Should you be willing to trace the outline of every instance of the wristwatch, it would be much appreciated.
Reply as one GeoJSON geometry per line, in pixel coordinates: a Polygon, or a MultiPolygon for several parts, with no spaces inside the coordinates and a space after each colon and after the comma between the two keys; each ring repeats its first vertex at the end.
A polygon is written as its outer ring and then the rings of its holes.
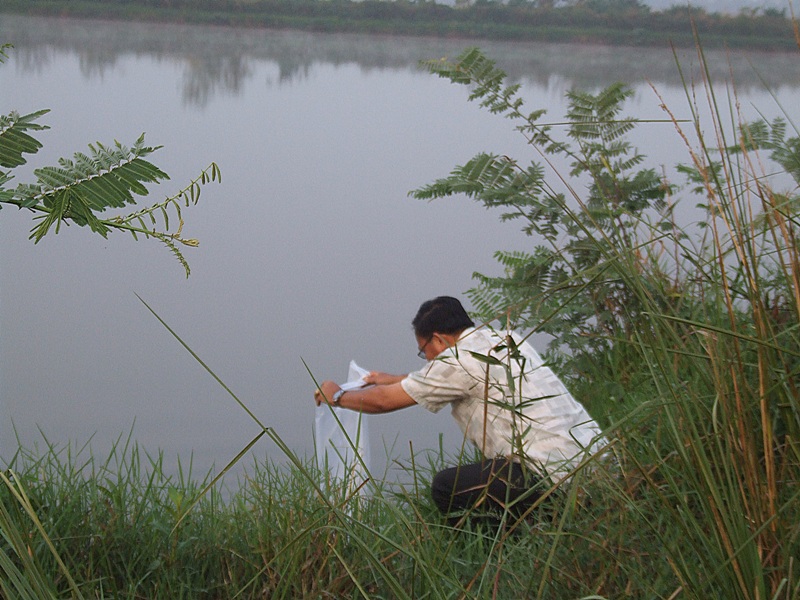
{"type": "Polygon", "coordinates": [[[341,389],[340,389],[334,393],[332,397],[332,402],[335,406],[339,404],[341,398],[345,392],[345,390],[341,389]]]}

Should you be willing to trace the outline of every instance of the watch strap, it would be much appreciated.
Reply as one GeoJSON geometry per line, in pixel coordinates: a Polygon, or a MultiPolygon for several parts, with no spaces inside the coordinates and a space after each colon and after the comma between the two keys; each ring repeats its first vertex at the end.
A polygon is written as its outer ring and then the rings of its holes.
{"type": "Polygon", "coordinates": [[[334,393],[332,398],[332,402],[334,405],[338,405],[341,399],[346,390],[340,389],[334,393]]]}

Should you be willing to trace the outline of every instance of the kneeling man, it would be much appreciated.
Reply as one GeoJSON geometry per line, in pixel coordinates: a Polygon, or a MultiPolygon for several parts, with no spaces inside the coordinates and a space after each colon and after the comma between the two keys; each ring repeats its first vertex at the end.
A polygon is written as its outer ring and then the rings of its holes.
{"type": "Polygon", "coordinates": [[[333,381],[324,381],[315,393],[316,404],[324,402],[367,413],[386,413],[418,404],[435,413],[447,405],[467,439],[480,449],[484,459],[475,463],[463,464],[438,472],[433,480],[431,493],[436,506],[455,523],[462,514],[491,514],[509,510],[514,516],[524,514],[550,485],[567,477],[583,458],[601,449],[603,441],[599,427],[532,347],[515,333],[501,334],[485,327],[477,328],[457,299],[444,296],[424,302],[412,322],[420,357],[426,360],[426,366],[405,376],[372,371],[365,379],[372,387],[345,392],[333,381]]]}

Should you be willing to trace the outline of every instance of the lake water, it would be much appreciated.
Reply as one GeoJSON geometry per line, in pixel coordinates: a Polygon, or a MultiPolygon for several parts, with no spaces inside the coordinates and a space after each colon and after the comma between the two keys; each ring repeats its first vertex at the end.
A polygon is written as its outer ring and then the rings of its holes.
{"type": "MultiPolygon", "coordinates": [[[[72,226],[34,246],[27,238],[32,215],[7,208],[0,213],[0,454],[8,460],[20,439],[25,446],[89,442],[100,457],[117,437],[129,434],[151,455],[163,450],[168,468],[192,458],[197,472],[224,466],[258,431],[258,427],[144,307],[135,294],[147,301],[258,417],[300,454],[311,453],[314,415],[312,374],[319,379],[343,379],[351,358],[367,368],[403,373],[421,366],[409,323],[421,301],[439,294],[460,295],[472,285],[472,272],[499,273],[492,252],[532,247],[517,226],[463,198],[427,203],[408,198],[408,192],[444,175],[482,150],[537,159],[508,121],[467,102],[468,91],[420,70],[418,60],[455,55],[477,42],[65,20],[0,16],[0,41],[16,45],[0,72],[2,112],[52,109],[41,121],[52,128],[38,136],[45,146],[18,178],[96,142],[132,144],[143,131],[149,144],[165,146],[151,158],[173,178],[152,193],[152,202],[177,191],[213,160],[222,168],[223,183],[205,188],[199,205],[185,211],[187,236],[200,238],[200,248],[185,250],[193,272],[189,279],[163,246],[114,234],[105,240],[72,226]]],[[[642,119],[665,119],[653,86],[680,119],[690,115],[671,50],[556,45],[477,43],[521,85],[528,109],[546,108],[553,122],[563,118],[567,89],[596,90],[614,81],[628,82],[635,92],[627,112],[642,119]]],[[[795,55],[708,52],[723,104],[738,102],[746,116],[797,114],[800,62],[795,55]],[[724,81],[736,80],[737,99],[725,97],[724,81]]],[[[386,456],[404,462],[410,451],[437,448],[441,432],[445,448],[455,450],[461,439],[448,414],[412,409],[371,419],[372,456],[381,464],[386,456]]],[[[672,125],[654,123],[642,127],[632,138],[655,168],[689,160],[672,125]]],[[[697,76],[693,50],[677,54],[689,77],[697,76]]],[[[252,452],[281,460],[273,443],[265,439],[252,452]]]]}

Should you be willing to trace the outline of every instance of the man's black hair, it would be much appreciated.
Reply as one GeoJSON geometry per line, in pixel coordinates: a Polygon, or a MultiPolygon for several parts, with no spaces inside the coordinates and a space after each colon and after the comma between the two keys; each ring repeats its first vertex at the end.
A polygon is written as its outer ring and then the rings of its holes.
{"type": "Polygon", "coordinates": [[[412,322],[415,334],[422,339],[430,338],[434,333],[451,334],[456,334],[469,327],[474,327],[474,323],[470,318],[458,299],[447,296],[441,296],[422,303],[412,322]]]}

